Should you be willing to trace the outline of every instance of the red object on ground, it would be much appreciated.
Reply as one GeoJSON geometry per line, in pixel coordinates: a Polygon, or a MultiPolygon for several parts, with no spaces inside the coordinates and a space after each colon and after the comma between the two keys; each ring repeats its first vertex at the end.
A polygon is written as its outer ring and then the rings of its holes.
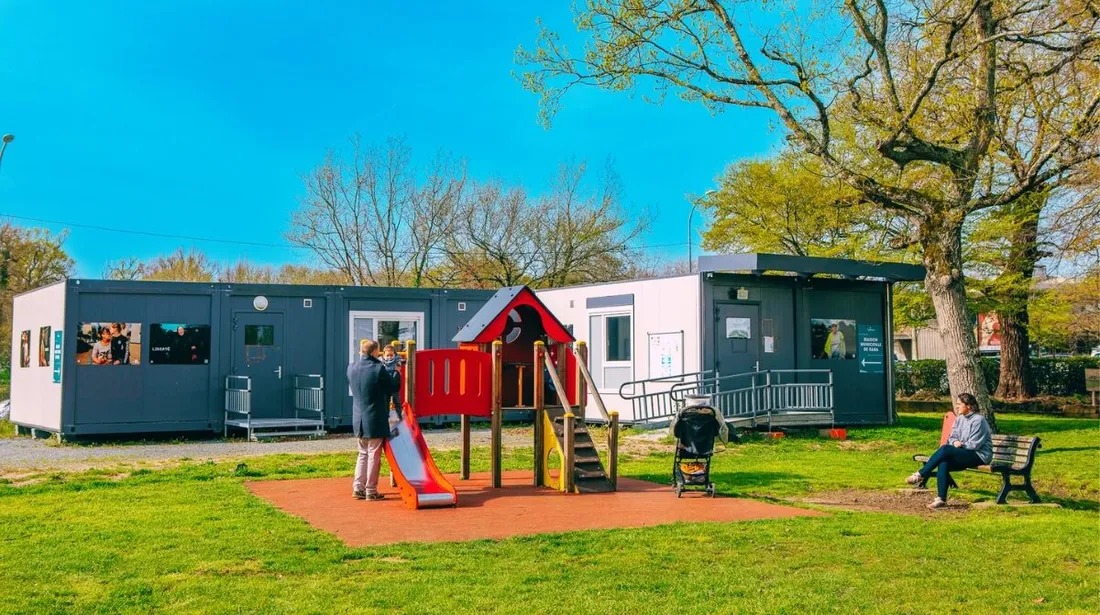
{"type": "Polygon", "coordinates": [[[940,446],[947,444],[955,421],[957,417],[955,413],[952,411],[945,414],[941,431],[941,435],[940,446]]]}
{"type": "Polygon", "coordinates": [[[767,432],[766,437],[773,439],[781,439],[785,437],[785,432],[767,432]]]}
{"type": "Polygon", "coordinates": [[[460,502],[456,508],[417,511],[404,508],[384,480],[379,489],[388,499],[376,502],[355,500],[351,496],[350,477],[317,479],[275,480],[245,483],[251,491],[286,512],[304,519],[314,527],[331,533],[351,547],[409,542],[461,541],[479,539],[501,539],[513,536],[584,530],[655,526],[678,522],[723,522],[824,515],[817,511],[744,499],[687,495],[679,500],[669,486],[625,478],[618,479],[619,492],[577,495],[532,486],[531,472],[504,472],[502,489],[491,489],[488,473],[474,474],[469,481],[460,481],[455,474],[445,478],[457,487],[460,502]]]}
{"type": "Polygon", "coordinates": [[[386,441],[384,449],[388,464],[394,475],[404,505],[411,509],[434,507],[454,506],[457,502],[457,494],[450,482],[445,479],[435,463],[420,430],[415,414],[406,402],[402,415],[402,419],[394,428],[394,434],[386,441]]]}
{"type": "Polygon", "coordinates": [[[829,430],[829,436],[831,439],[844,440],[847,438],[846,429],[842,428],[834,428],[829,430]]]}

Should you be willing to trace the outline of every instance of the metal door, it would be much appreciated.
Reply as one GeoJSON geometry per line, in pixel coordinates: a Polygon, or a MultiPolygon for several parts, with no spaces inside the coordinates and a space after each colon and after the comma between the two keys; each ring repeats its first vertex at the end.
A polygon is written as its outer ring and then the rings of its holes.
{"type": "Polygon", "coordinates": [[[282,418],[287,397],[287,384],[292,379],[284,371],[283,349],[285,342],[284,315],[279,313],[242,312],[234,316],[234,355],[232,364],[235,375],[248,376],[251,381],[251,407],[254,418],[282,418]]]}
{"type": "MultiPolygon", "coordinates": [[[[753,304],[717,303],[715,309],[715,369],[723,376],[753,372],[758,371],[761,345],[760,332],[760,306],[753,304]]],[[[722,389],[741,388],[748,385],[749,379],[733,379],[737,381],[724,380],[722,389]]]]}

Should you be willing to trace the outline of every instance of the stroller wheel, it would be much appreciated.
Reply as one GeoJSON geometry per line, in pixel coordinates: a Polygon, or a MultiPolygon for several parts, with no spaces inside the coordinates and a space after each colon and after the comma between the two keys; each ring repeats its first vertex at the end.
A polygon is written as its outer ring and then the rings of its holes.
{"type": "Polygon", "coordinates": [[[707,486],[706,491],[709,496],[713,498],[716,494],[716,490],[715,485],[712,483],[707,486]]]}
{"type": "Polygon", "coordinates": [[[676,494],[677,498],[680,498],[682,494],[683,488],[678,482],[674,487],[674,490],[676,494]]]}

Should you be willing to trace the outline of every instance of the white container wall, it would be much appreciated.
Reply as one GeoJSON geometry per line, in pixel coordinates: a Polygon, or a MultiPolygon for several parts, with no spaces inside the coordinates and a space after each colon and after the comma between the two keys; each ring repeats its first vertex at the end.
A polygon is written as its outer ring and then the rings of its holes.
{"type": "MultiPolygon", "coordinates": [[[[571,326],[575,339],[588,343],[590,370],[608,410],[619,412],[621,421],[634,421],[631,403],[620,398],[620,385],[629,381],[694,372],[701,370],[700,279],[697,274],[673,277],[541,290],[536,294],[563,324],[571,326]]],[[[590,397],[585,413],[588,420],[601,419],[598,410],[590,397]]],[[[660,387],[649,387],[650,392],[660,387]]]]}
{"type": "MultiPolygon", "coordinates": [[[[54,381],[55,363],[57,359],[53,353],[53,341],[57,332],[64,330],[66,285],[62,282],[19,295],[14,300],[12,333],[11,400],[11,421],[19,425],[57,432],[61,430],[62,396],[62,385],[54,381]]],[[[66,337],[72,332],[62,331],[66,337]]]]}

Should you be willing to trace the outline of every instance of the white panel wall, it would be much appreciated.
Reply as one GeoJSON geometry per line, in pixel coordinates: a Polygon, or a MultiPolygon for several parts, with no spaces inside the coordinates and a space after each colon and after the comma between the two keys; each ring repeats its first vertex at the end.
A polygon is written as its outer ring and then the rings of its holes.
{"type": "MultiPolygon", "coordinates": [[[[594,314],[621,311],[632,311],[632,381],[649,378],[649,334],[683,331],[684,357],[684,374],[701,370],[700,280],[696,274],[677,277],[550,289],[537,291],[538,296],[563,324],[572,325],[575,338],[587,342],[593,338],[589,330],[590,316],[594,314]],[[587,309],[588,298],[633,294],[634,306],[587,309]]],[[[620,412],[620,420],[629,421],[634,419],[630,402],[620,398],[617,387],[602,392],[602,397],[609,411],[614,410],[620,412]]],[[[592,419],[602,418],[590,397],[585,418],[592,419]]]]}
{"type": "MultiPolygon", "coordinates": [[[[16,424],[43,428],[56,431],[61,431],[62,385],[53,383],[54,361],[52,347],[54,332],[64,327],[66,283],[62,282],[42,288],[15,297],[12,332],[11,401],[11,420],[16,424]],[[51,327],[48,351],[50,355],[49,366],[39,366],[40,327],[51,327]],[[30,330],[30,367],[20,367],[21,332],[30,330]]],[[[64,331],[66,344],[72,332],[64,331]]],[[[62,370],[62,380],[69,376],[62,370]]]]}

